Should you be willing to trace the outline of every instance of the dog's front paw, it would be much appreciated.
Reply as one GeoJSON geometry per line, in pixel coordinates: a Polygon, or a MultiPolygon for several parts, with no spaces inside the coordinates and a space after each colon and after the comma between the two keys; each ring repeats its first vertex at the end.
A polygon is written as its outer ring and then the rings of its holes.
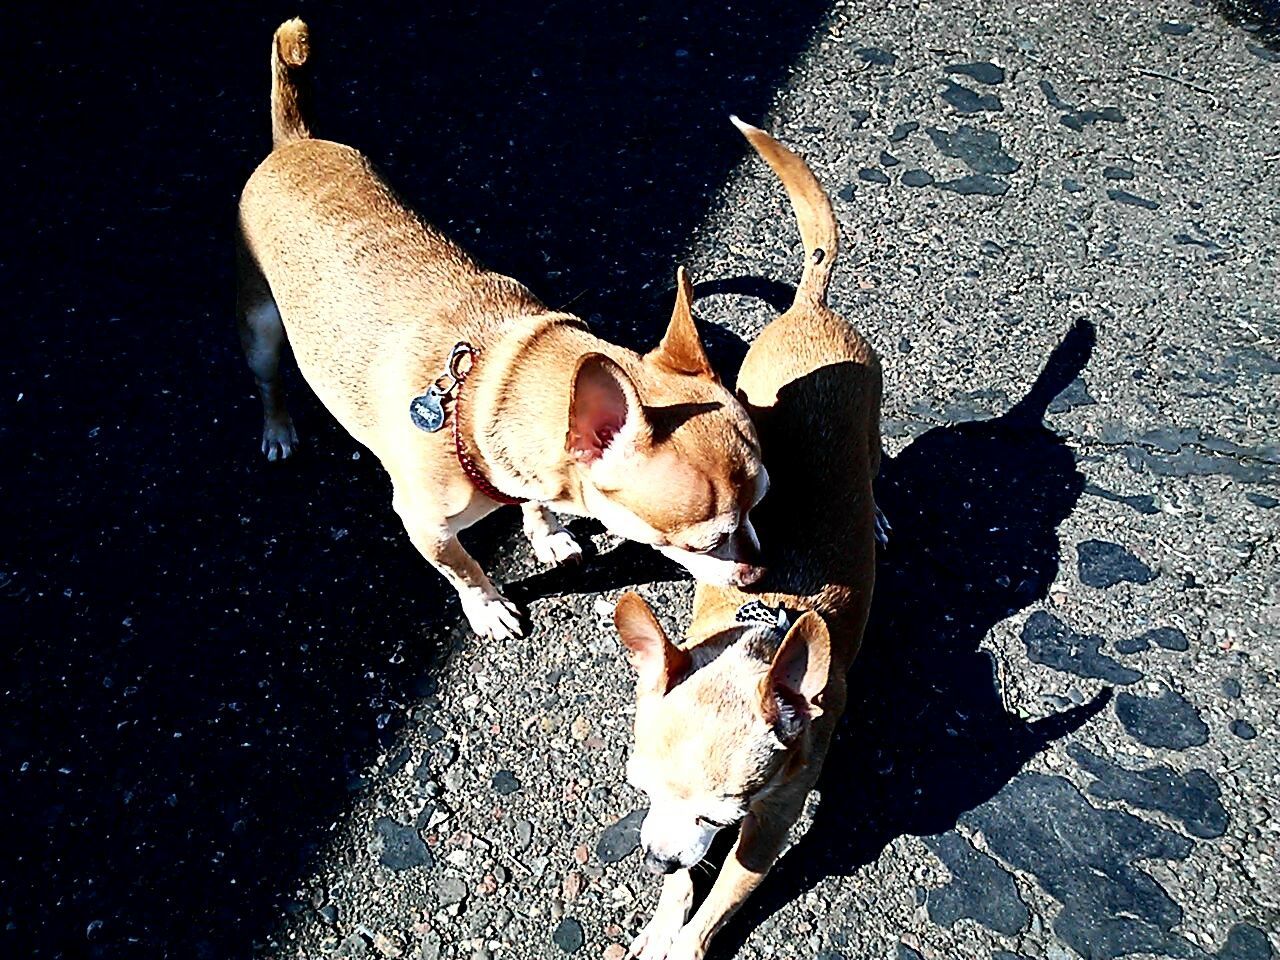
{"type": "Polygon", "coordinates": [[[261,448],[269,461],[283,460],[291,456],[298,444],[298,437],[291,418],[286,414],[281,417],[264,420],[261,448]]]}
{"type": "Polygon", "coordinates": [[[499,595],[492,596],[465,596],[461,597],[463,611],[473,632],[479,637],[497,640],[505,640],[524,635],[523,626],[519,610],[514,603],[499,595]]]}
{"type": "Polygon", "coordinates": [[[549,565],[562,565],[580,562],[583,556],[583,549],[572,535],[567,530],[562,529],[542,536],[529,538],[536,558],[542,563],[549,565]]]}
{"type": "Polygon", "coordinates": [[[706,953],[706,945],[690,926],[685,926],[678,933],[664,955],[666,960],[704,960],[706,953]]]}
{"type": "Polygon", "coordinates": [[[880,507],[876,504],[875,509],[875,539],[883,546],[888,546],[889,536],[892,532],[892,528],[880,507]]]}
{"type": "Polygon", "coordinates": [[[675,914],[666,915],[658,912],[632,942],[626,956],[630,960],[665,960],[670,955],[669,951],[683,925],[683,918],[675,914]]]}

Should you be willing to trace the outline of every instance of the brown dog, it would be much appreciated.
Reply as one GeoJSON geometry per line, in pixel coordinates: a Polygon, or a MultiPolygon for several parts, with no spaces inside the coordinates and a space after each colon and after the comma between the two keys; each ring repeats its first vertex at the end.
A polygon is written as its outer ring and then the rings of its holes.
{"type": "Polygon", "coordinates": [[[517,281],[487,271],[402,205],[356,149],[312,138],[303,108],[309,40],[306,24],[292,19],[277,30],[271,52],[273,150],[252,175],[241,197],[240,318],[243,346],[264,402],[263,451],[271,461],[291,455],[297,437],[283,402],[277,364],[287,336],[303,376],[337,421],[379,458],[394,483],[393,504],[415,546],[457,590],[470,625],[480,635],[509,636],[521,632],[517,613],[459,542],[456,534],[504,503],[523,503],[525,529],[540,561],[561,562],[580,558],[581,549],[550,511],[592,516],[620,536],[653,545],[686,565],[697,578],[744,584],[758,577],[756,536],[747,515],[768,487],[754,429],[744,410],[713,374],[691,317],[689,280],[680,270],[675,311],[660,346],[643,356],[595,338],[573,315],[550,311],[517,281]]]}
{"type": "Polygon", "coordinates": [[[873,590],[875,539],[882,531],[871,488],[880,462],[880,367],[873,350],[849,324],[826,308],[825,298],[837,246],[837,230],[828,197],[802,160],[765,132],[733,120],[781,179],[798,217],[807,261],[792,307],[765,328],[746,355],[737,384],[757,426],[774,488],[758,512],[768,569],[756,592],[699,584],[687,642],[676,647],[638,594],[626,593],[617,604],[614,621],[638,675],[635,742],[627,777],[648,794],[651,805],[640,834],[647,867],[666,876],[655,916],[632,945],[632,955],[649,960],[695,960],[704,956],[709,940],[769,871],[818,774],[846,698],[845,676],[859,648],[873,590]],[[719,830],[741,823],[737,841],[706,899],[690,920],[693,892],[689,869],[702,860],[719,830]]]}

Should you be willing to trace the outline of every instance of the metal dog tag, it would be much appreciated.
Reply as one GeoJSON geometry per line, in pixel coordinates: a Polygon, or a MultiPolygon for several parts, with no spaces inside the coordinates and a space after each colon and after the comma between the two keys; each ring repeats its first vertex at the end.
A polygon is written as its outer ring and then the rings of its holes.
{"type": "Polygon", "coordinates": [[[428,432],[436,432],[441,429],[445,421],[445,414],[442,403],[442,392],[437,385],[433,385],[426,394],[414,398],[410,406],[410,415],[413,422],[419,429],[428,432]]]}

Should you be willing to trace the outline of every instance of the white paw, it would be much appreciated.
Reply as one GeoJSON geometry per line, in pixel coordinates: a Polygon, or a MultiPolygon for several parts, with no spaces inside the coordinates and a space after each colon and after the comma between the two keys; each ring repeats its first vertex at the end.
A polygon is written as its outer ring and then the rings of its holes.
{"type": "Polygon", "coordinates": [[[706,948],[692,931],[690,927],[684,927],[677,935],[671,945],[666,951],[664,960],[704,960],[706,953],[706,948]]]}
{"type": "Polygon", "coordinates": [[[523,632],[519,610],[512,602],[499,595],[486,597],[482,596],[461,596],[461,600],[463,611],[473,632],[479,637],[497,640],[504,640],[521,636],[523,632]]]}
{"type": "Polygon", "coordinates": [[[683,918],[675,914],[664,915],[658,912],[632,942],[626,956],[635,960],[666,960],[672,945],[683,926],[683,918]]]}
{"type": "Polygon", "coordinates": [[[875,538],[883,547],[888,545],[889,536],[892,532],[892,528],[887,519],[877,504],[875,510],[875,538]]]}
{"type": "Polygon", "coordinates": [[[560,565],[580,562],[583,556],[583,549],[567,530],[562,529],[543,536],[531,538],[531,544],[536,557],[541,563],[549,565],[560,565]]]}

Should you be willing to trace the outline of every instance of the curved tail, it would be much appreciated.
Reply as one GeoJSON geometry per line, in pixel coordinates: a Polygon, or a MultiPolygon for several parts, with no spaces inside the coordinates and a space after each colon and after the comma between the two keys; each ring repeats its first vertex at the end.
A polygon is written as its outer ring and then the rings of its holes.
{"type": "Polygon", "coordinates": [[[805,262],[802,276],[796,291],[796,302],[806,301],[816,305],[824,304],[838,247],[838,230],[829,197],[803,159],[762,130],[731,116],[731,121],[778,176],[790,199],[798,224],[805,251],[805,262]]]}
{"type": "Polygon", "coordinates": [[[274,34],[271,56],[272,81],[271,90],[271,112],[273,149],[297,140],[312,137],[306,114],[310,91],[306,70],[306,65],[310,51],[309,32],[306,24],[298,17],[281,24],[274,34]]]}

